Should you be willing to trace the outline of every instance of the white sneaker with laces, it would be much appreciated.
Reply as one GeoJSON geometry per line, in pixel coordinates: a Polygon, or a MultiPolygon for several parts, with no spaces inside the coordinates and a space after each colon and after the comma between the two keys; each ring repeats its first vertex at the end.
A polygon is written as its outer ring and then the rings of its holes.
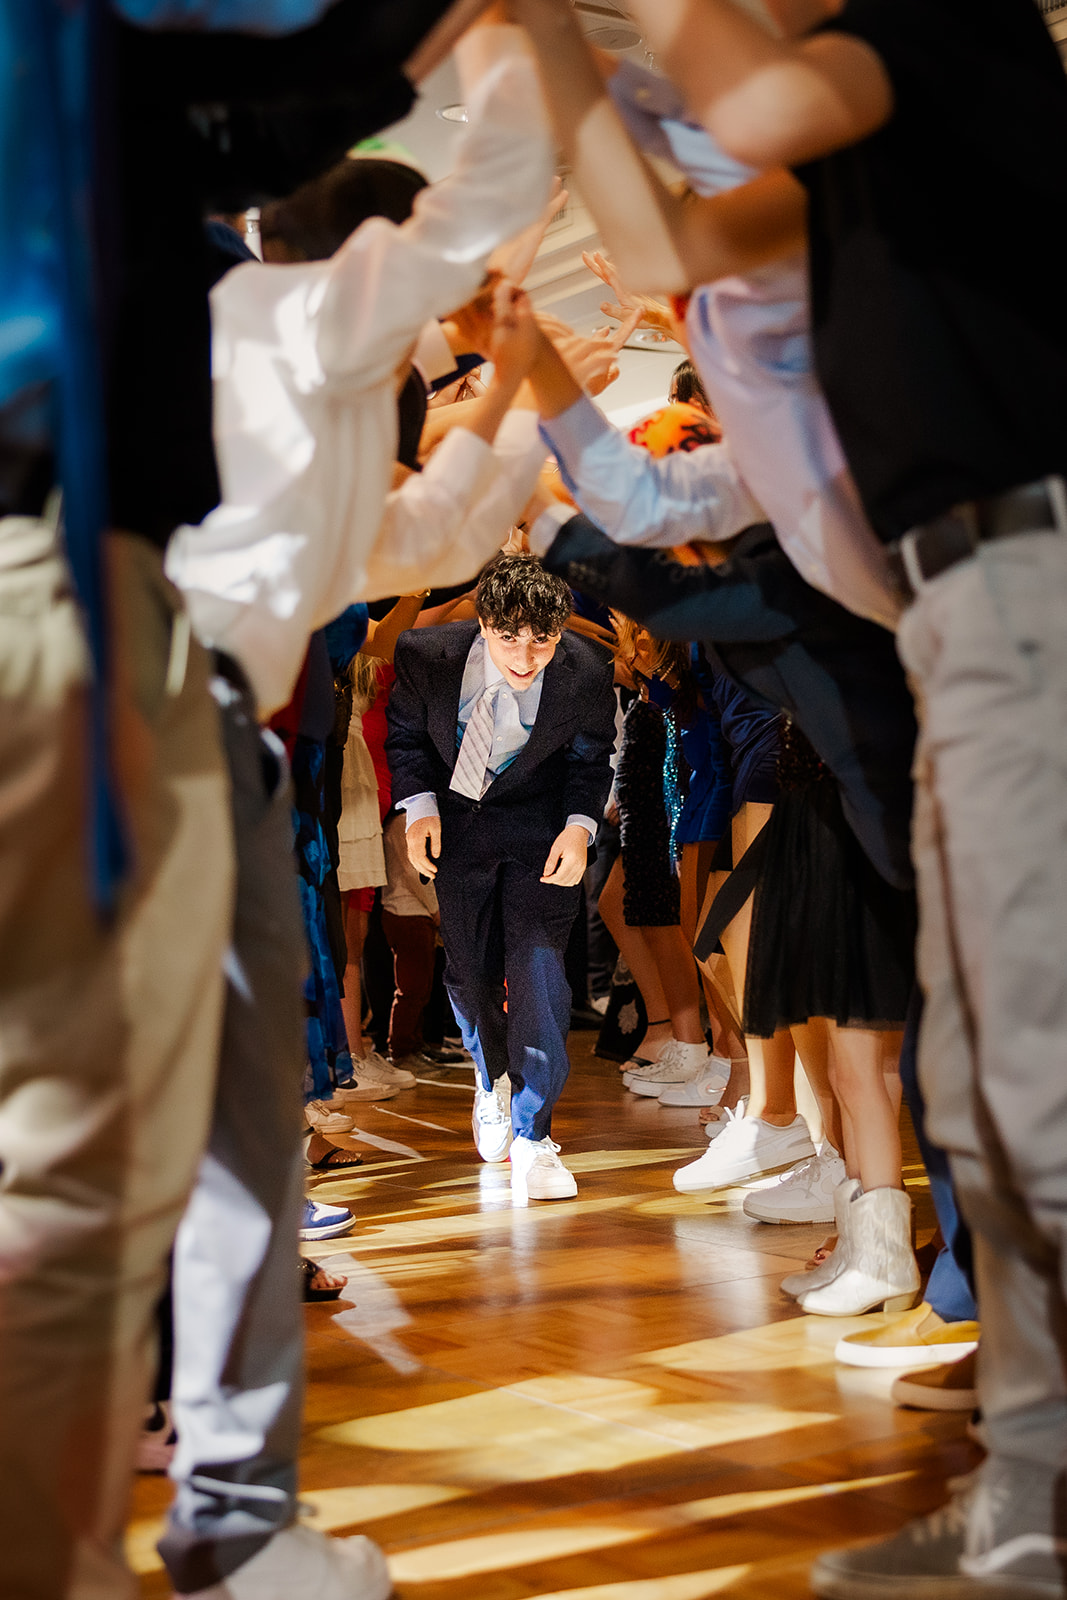
{"type": "Polygon", "coordinates": [[[736,1184],[781,1169],[815,1153],[805,1120],[798,1114],[788,1126],[779,1127],[754,1117],[732,1118],[700,1158],[678,1170],[673,1177],[674,1187],[682,1192],[716,1189],[736,1184]]]}
{"type": "Polygon", "coordinates": [[[542,1200],[573,1198],[578,1193],[575,1177],[563,1164],[558,1155],[561,1147],[548,1137],[537,1142],[520,1136],[513,1140],[510,1151],[512,1196],[515,1203],[524,1205],[529,1199],[542,1200]]]}
{"type": "Polygon", "coordinates": [[[274,1534],[261,1550],[218,1584],[175,1600],[386,1600],[392,1592],[392,1583],[384,1555],[377,1545],[363,1535],[336,1539],[297,1523],[274,1534]]]}
{"type": "Polygon", "coordinates": [[[414,1073],[397,1067],[377,1052],[371,1051],[364,1058],[353,1057],[353,1070],[355,1082],[359,1085],[383,1085],[395,1087],[397,1091],[415,1086],[416,1080],[414,1073]]]}
{"type": "Polygon", "coordinates": [[[512,1132],[510,1111],[511,1089],[510,1079],[504,1072],[489,1090],[482,1089],[477,1069],[475,1073],[475,1096],[472,1117],[472,1126],[476,1148],[481,1158],[488,1163],[500,1163],[507,1159],[512,1140],[512,1132]]]}
{"type": "Polygon", "coordinates": [[[768,1187],[750,1192],[744,1200],[743,1209],[746,1215],[765,1223],[830,1223],[835,1217],[834,1190],[846,1177],[845,1164],[832,1145],[823,1140],[815,1155],[782,1174],[768,1187]]]}
{"type": "Polygon", "coordinates": [[[665,1085],[692,1081],[701,1076],[715,1058],[710,1056],[705,1044],[691,1044],[672,1039],[664,1047],[657,1060],[650,1065],[628,1071],[623,1074],[623,1084],[633,1092],[652,1097],[657,1097],[665,1085]]]}
{"type": "Polygon", "coordinates": [[[730,1080],[731,1063],[724,1058],[709,1055],[699,1076],[682,1083],[668,1083],[659,1087],[657,1097],[662,1105],[691,1107],[695,1106],[718,1105],[730,1080]]]}
{"type": "Polygon", "coordinates": [[[323,1134],[336,1133],[342,1134],[350,1132],[353,1127],[353,1119],[338,1108],[334,1109],[324,1101],[316,1100],[305,1105],[304,1110],[305,1119],[311,1127],[323,1134]]]}

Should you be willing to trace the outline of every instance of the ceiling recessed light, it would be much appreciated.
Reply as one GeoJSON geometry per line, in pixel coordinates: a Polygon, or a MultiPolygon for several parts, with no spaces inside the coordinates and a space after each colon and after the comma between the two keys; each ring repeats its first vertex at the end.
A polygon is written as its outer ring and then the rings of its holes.
{"type": "Polygon", "coordinates": [[[467,106],[458,102],[437,109],[436,114],[440,119],[453,123],[466,124],[469,119],[467,106]]]}
{"type": "Polygon", "coordinates": [[[633,48],[642,42],[640,33],[632,27],[625,24],[600,26],[586,30],[586,37],[592,44],[609,51],[619,53],[633,48]]]}

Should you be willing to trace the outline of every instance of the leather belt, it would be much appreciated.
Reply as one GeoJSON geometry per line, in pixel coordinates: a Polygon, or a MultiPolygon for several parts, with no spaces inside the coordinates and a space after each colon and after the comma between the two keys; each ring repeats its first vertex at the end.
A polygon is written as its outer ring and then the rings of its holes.
{"type": "Polygon", "coordinates": [[[891,578],[900,597],[910,602],[923,584],[974,554],[979,544],[1023,534],[1051,531],[1067,534],[1067,485],[1062,477],[1052,476],[988,497],[959,504],[941,516],[915,528],[888,549],[887,558],[891,578]]]}

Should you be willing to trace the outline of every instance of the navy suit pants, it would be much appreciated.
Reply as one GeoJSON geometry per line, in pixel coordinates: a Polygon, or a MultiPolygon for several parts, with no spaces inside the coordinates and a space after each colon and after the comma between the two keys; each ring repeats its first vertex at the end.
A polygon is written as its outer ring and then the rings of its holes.
{"type": "Polygon", "coordinates": [[[512,1087],[512,1122],[514,1135],[538,1141],[550,1135],[552,1110],[570,1073],[566,1046],[572,995],[564,971],[564,955],[580,899],[580,886],[563,888],[540,883],[541,869],[513,859],[483,862],[452,858],[445,851],[436,881],[446,962],[445,983],[467,1048],[473,1057],[484,1088],[508,1072],[512,1087]]]}

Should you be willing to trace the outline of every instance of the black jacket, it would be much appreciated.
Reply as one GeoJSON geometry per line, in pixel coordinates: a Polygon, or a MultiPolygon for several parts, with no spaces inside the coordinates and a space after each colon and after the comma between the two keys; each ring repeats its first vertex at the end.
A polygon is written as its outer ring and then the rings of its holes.
{"type": "Polygon", "coordinates": [[[458,753],[456,739],[462,677],[478,624],[460,622],[401,634],[394,658],[396,678],[389,694],[386,750],[395,804],[427,790],[437,795],[445,847],[448,832],[478,814],[480,836],[493,847],[539,864],[569,815],[579,813],[596,820],[602,815],[612,780],[610,760],[615,738],[615,704],[612,660],[606,649],[566,631],[546,669],[538,713],[527,744],[477,803],[455,793],[448,788],[458,753]]]}
{"type": "Polygon", "coordinates": [[[585,517],[579,514],[563,526],[545,558],[546,567],[595,600],[616,608],[662,639],[702,642],[709,657],[755,700],[785,712],[798,724],[839,784],[845,816],[873,864],[896,888],[913,886],[909,844],[912,799],[911,764],[917,730],[912,700],[891,633],[852,613],[807,583],[784,554],[769,524],[761,524],[743,533],[727,563],[716,568],[681,566],[665,552],[617,546],[585,517]]]}

